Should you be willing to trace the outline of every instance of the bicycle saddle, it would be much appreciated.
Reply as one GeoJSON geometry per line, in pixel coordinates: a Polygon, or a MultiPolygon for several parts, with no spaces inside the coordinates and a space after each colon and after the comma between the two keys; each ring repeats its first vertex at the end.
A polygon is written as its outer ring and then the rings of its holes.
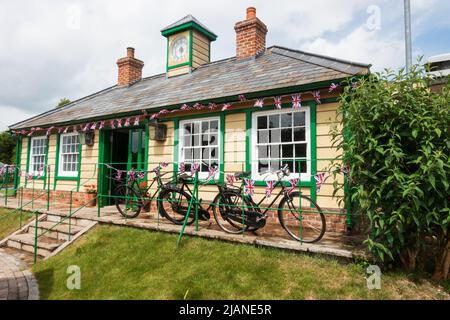
{"type": "Polygon", "coordinates": [[[241,179],[246,178],[251,176],[251,171],[245,171],[247,172],[243,172],[235,173],[235,178],[237,179],[241,179]]]}

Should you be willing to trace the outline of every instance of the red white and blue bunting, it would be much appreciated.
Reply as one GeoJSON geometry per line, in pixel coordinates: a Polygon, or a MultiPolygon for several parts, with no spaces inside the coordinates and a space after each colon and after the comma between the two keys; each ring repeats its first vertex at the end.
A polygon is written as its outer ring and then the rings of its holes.
{"type": "MultiPolygon", "coordinates": [[[[174,109],[170,111],[166,108],[152,114],[148,114],[144,109],[142,112],[144,114],[129,117],[98,121],[68,126],[58,127],[52,126],[47,128],[35,127],[28,130],[12,130],[13,136],[26,136],[30,137],[34,135],[44,132],[48,138],[52,132],[65,133],[71,132],[75,133],[82,132],[86,132],[90,130],[101,130],[106,129],[107,122],[110,129],[116,129],[134,127],[139,126],[143,120],[147,119],[156,120],[164,116],[181,112],[192,111],[228,111],[234,108],[236,103],[238,104],[249,100],[242,94],[238,96],[238,102],[230,102],[222,104],[210,103],[207,105],[200,103],[196,103],[191,106],[188,104],[184,104],[178,109],[174,109]]],[[[318,104],[322,103],[320,90],[312,91],[295,94],[291,96],[293,109],[301,109],[303,96],[310,94],[313,100],[318,104]]],[[[283,96],[277,96],[254,99],[254,108],[264,108],[266,105],[266,100],[271,99],[271,106],[273,100],[273,105],[278,109],[282,109],[283,101],[283,96]]],[[[327,93],[332,93],[339,89],[340,85],[333,82],[328,89],[324,90],[327,93]]],[[[359,82],[353,82],[351,87],[355,87],[359,82]]]]}

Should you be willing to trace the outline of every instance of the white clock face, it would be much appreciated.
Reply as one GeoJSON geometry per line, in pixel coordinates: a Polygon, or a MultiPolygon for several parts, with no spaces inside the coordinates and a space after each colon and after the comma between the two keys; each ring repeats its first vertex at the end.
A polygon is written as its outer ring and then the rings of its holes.
{"type": "Polygon", "coordinates": [[[183,61],[185,60],[188,53],[188,40],[186,37],[182,36],[174,40],[171,51],[172,59],[178,62],[183,61]]]}

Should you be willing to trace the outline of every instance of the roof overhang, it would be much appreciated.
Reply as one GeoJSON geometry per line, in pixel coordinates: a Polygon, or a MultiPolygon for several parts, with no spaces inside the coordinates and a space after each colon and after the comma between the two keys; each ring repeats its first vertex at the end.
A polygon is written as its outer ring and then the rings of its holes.
{"type": "Polygon", "coordinates": [[[168,29],[160,31],[164,37],[168,37],[176,33],[182,32],[183,31],[192,29],[196,30],[206,36],[210,41],[214,41],[217,39],[217,35],[207,30],[198,24],[193,21],[168,29]]]}

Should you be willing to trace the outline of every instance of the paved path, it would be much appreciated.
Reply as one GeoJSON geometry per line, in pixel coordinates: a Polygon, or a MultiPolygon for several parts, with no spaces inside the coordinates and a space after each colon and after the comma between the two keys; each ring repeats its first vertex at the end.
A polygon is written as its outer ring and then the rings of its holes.
{"type": "Polygon", "coordinates": [[[39,300],[39,294],[38,285],[36,280],[31,272],[18,254],[15,253],[6,249],[0,249],[0,300],[39,300]]]}

